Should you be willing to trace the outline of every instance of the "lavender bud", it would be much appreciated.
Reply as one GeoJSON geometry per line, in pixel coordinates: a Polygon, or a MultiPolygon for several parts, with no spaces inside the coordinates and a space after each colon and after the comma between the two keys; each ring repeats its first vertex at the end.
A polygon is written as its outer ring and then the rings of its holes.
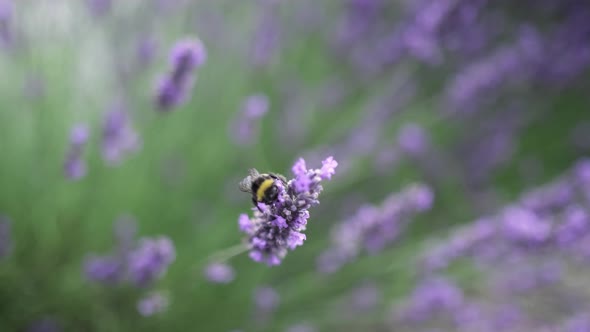
{"type": "Polygon", "coordinates": [[[78,180],[85,176],[87,172],[87,167],[86,162],[83,158],[84,149],[89,137],[89,128],[84,124],[77,124],[72,127],[70,135],[70,146],[65,159],[64,166],[64,173],[67,178],[73,180],[78,180]]]}
{"type": "Polygon", "coordinates": [[[201,41],[197,39],[185,39],[176,43],[173,48],[170,55],[170,71],[164,77],[160,78],[156,91],[155,102],[159,110],[164,111],[169,111],[173,108],[182,105],[189,98],[191,90],[195,80],[194,70],[203,65],[206,59],[206,53],[205,48],[201,41]]]}
{"type": "Polygon", "coordinates": [[[139,300],[137,304],[137,309],[140,314],[145,317],[152,316],[158,313],[162,312],[166,310],[169,304],[169,299],[166,295],[161,292],[154,292],[139,300]]]}
{"type": "Polygon", "coordinates": [[[229,283],[233,281],[235,277],[235,272],[233,268],[229,265],[224,263],[219,263],[215,262],[208,265],[207,266],[204,272],[206,278],[210,281],[214,283],[220,283],[225,284],[229,283]]]}

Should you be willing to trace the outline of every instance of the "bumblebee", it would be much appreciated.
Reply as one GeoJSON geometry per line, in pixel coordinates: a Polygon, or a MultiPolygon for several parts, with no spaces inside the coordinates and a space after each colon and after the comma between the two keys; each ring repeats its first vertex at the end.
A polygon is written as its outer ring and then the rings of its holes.
{"type": "Polygon", "coordinates": [[[271,204],[277,200],[279,192],[277,184],[279,180],[285,187],[287,184],[287,179],[282,175],[274,173],[269,173],[261,174],[255,169],[249,169],[249,175],[245,179],[240,182],[239,187],[241,191],[252,194],[252,201],[255,207],[262,212],[261,208],[258,205],[258,203],[271,204]]]}

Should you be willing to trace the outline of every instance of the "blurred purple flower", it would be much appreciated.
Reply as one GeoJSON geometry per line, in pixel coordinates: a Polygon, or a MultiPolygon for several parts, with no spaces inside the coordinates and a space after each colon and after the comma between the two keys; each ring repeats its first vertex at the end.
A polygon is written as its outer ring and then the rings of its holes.
{"type": "Polygon", "coordinates": [[[75,180],[79,179],[85,176],[87,172],[87,167],[86,162],[83,157],[84,148],[90,135],[88,126],[84,124],[77,124],[72,127],[69,140],[70,145],[64,163],[64,171],[65,175],[68,179],[75,180]]]}
{"type": "Polygon", "coordinates": [[[32,323],[27,327],[26,332],[59,332],[63,331],[63,330],[60,324],[55,319],[49,318],[42,318],[32,323]]]}
{"type": "Polygon", "coordinates": [[[427,211],[433,206],[434,194],[430,188],[422,184],[415,184],[404,188],[401,192],[393,194],[385,199],[380,207],[365,205],[358,209],[356,213],[348,219],[334,227],[331,234],[332,244],[323,254],[318,257],[317,266],[318,270],[324,273],[332,273],[338,270],[341,266],[357,257],[363,249],[372,254],[377,253],[396,240],[402,231],[417,214],[427,211]]]}
{"type": "Polygon", "coordinates": [[[548,239],[551,234],[551,225],[541,220],[532,212],[520,207],[514,206],[505,210],[503,217],[503,225],[507,237],[512,239],[515,241],[533,244],[542,242],[548,239]]]}
{"type": "Polygon", "coordinates": [[[411,124],[405,124],[400,130],[398,136],[398,143],[401,150],[407,154],[413,157],[421,155],[428,149],[429,141],[428,135],[424,129],[417,124],[409,123],[411,124]]]}
{"type": "Polygon", "coordinates": [[[172,241],[166,237],[160,237],[156,238],[145,238],[141,240],[138,247],[129,254],[129,269],[130,279],[138,286],[145,286],[154,281],[165,273],[168,267],[175,258],[175,251],[172,241]]]}
{"type": "Polygon", "coordinates": [[[255,94],[247,97],[244,101],[238,114],[231,124],[230,127],[230,135],[235,143],[239,145],[247,145],[252,144],[259,130],[259,125],[262,117],[268,112],[270,105],[268,97],[262,94],[255,94]]]}
{"type": "MultiPolygon", "coordinates": [[[[277,182],[279,192],[277,200],[269,205],[258,204],[263,212],[253,207],[253,218],[248,218],[242,214],[239,219],[240,229],[247,234],[251,250],[250,257],[257,262],[263,262],[271,266],[280,264],[289,250],[294,250],[297,246],[301,246],[306,239],[305,231],[309,213],[309,208],[319,204],[318,197],[323,189],[321,185],[322,178],[332,174],[338,163],[330,156],[324,162],[326,166],[324,170],[318,169],[306,169],[304,160],[300,159],[294,164],[293,171],[296,178],[288,181],[286,189],[281,183],[277,182]],[[301,182],[305,182],[305,186],[301,186],[301,182]]],[[[251,175],[243,181],[251,181],[251,175]]]]}
{"type": "Polygon", "coordinates": [[[88,280],[107,284],[117,284],[123,279],[125,272],[125,267],[122,260],[118,257],[110,256],[93,256],[86,258],[84,266],[85,274],[88,280]]]}
{"type": "Polygon", "coordinates": [[[235,277],[235,271],[230,265],[223,263],[214,262],[206,266],[204,273],[206,278],[210,281],[214,283],[220,283],[225,284],[229,283],[233,281],[235,277]]]}
{"type": "Polygon", "coordinates": [[[274,311],[278,307],[280,300],[279,294],[272,287],[268,286],[263,286],[265,287],[260,287],[255,289],[254,296],[254,301],[257,309],[263,312],[269,312],[274,311]]]}
{"type": "Polygon", "coordinates": [[[116,105],[112,110],[105,114],[102,132],[102,156],[106,163],[111,166],[119,165],[127,155],[140,149],[142,144],[141,139],[133,127],[129,115],[120,105],[116,105]]]}
{"type": "Polygon", "coordinates": [[[441,278],[423,280],[415,289],[412,294],[407,303],[403,303],[399,313],[402,320],[417,321],[424,321],[429,319],[441,311],[454,312],[463,304],[463,294],[462,290],[449,280],[441,278]]]}
{"type": "Polygon", "coordinates": [[[168,74],[160,79],[158,83],[155,99],[156,105],[160,111],[169,111],[173,108],[182,105],[190,96],[190,91],[194,83],[196,75],[194,73],[195,70],[203,65],[207,58],[207,54],[204,46],[200,40],[194,38],[192,39],[186,39],[178,41],[174,46],[170,54],[170,70],[168,74]]]}
{"type": "Polygon", "coordinates": [[[112,9],[112,0],[86,0],[88,8],[93,16],[100,17],[104,16],[110,13],[112,9]]]}
{"type": "Polygon", "coordinates": [[[558,331],[569,332],[583,332],[590,331],[590,314],[587,312],[583,312],[572,316],[566,320],[564,322],[558,331]]]}
{"type": "Polygon", "coordinates": [[[161,292],[154,292],[139,300],[137,304],[137,309],[140,314],[145,317],[151,316],[166,310],[169,304],[169,299],[166,295],[161,292]]]}
{"type": "Polygon", "coordinates": [[[13,37],[13,28],[12,23],[14,15],[14,4],[12,0],[0,0],[0,46],[7,46],[11,44],[13,37]]]}
{"type": "Polygon", "coordinates": [[[338,161],[337,163],[331,156],[326,159],[326,160],[322,161],[322,167],[320,170],[320,177],[325,180],[330,180],[331,176],[335,174],[335,169],[338,165],[338,161]]]}
{"type": "Polygon", "coordinates": [[[318,331],[316,327],[309,323],[303,322],[305,323],[300,323],[289,327],[284,331],[286,332],[316,332],[318,331]]]}
{"type": "Polygon", "coordinates": [[[153,238],[143,238],[138,241],[134,240],[136,232],[136,220],[126,214],[117,219],[114,230],[117,242],[112,254],[102,256],[92,255],[86,258],[84,266],[84,272],[88,280],[113,285],[119,284],[124,281],[130,281],[140,288],[146,286],[165,274],[168,267],[175,258],[175,250],[172,241],[164,236],[153,238]]]}

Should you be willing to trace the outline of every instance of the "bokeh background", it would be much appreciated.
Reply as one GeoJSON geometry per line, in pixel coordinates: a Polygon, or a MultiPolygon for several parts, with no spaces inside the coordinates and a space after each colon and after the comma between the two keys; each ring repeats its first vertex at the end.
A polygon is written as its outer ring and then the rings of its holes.
{"type": "Polygon", "coordinates": [[[5,331],[522,331],[590,331],[590,271],[589,169],[590,123],[587,73],[590,62],[590,3],[579,0],[494,1],[482,0],[244,0],[124,0],[38,0],[32,1],[0,0],[0,330],[5,331]],[[310,168],[320,168],[328,155],[338,161],[337,173],[324,184],[320,205],[311,209],[304,244],[291,252],[273,268],[249,259],[237,221],[241,213],[252,213],[251,197],[237,188],[251,167],[292,176],[292,164],[302,156],[310,168]],[[179,60],[170,53],[191,44],[199,63],[184,69],[182,86],[172,92],[162,92],[161,80],[175,75],[179,60]]]}

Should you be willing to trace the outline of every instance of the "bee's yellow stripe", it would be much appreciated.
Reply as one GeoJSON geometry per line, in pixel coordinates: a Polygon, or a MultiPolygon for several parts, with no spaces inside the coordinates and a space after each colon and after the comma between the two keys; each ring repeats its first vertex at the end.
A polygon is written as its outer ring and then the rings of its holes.
{"type": "Polygon", "coordinates": [[[273,179],[265,179],[260,185],[256,192],[256,196],[258,201],[261,201],[263,198],[267,189],[271,187],[273,185],[274,181],[273,179]]]}

